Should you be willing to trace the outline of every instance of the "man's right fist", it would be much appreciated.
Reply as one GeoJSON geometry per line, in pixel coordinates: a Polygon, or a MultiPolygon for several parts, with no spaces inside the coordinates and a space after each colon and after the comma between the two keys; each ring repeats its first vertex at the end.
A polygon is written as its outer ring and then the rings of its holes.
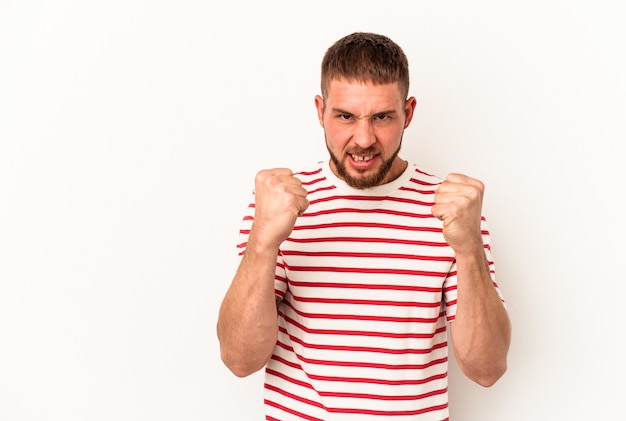
{"type": "Polygon", "coordinates": [[[290,169],[283,168],[261,170],[257,173],[255,179],[255,213],[251,233],[258,245],[262,244],[266,246],[277,247],[289,236],[295,224],[296,219],[308,208],[307,190],[302,187],[302,181],[295,177],[290,169]]]}

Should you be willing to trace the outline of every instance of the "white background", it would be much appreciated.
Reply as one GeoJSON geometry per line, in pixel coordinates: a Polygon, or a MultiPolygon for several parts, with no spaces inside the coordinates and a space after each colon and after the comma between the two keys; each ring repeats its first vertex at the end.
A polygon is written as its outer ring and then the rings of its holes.
{"type": "Polygon", "coordinates": [[[451,368],[451,412],[453,421],[614,420],[626,417],[623,394],[624,358],[624,186],[624,153],[626,105],[624,3],[619,1],[457,1],[391,1],[241,2],[117,0],[111,1],[0,1],[0,421],[129,421],[262,420],[262,376],[237,379],[220,362],[215,330],[218,306],[233,274],[239,223],[257,170],[275,165],[297,167],[327,156],[312,101],[319,90],[319,65],[325,49],[338,38],[355,30],[385,33],[404,47],[411,63],[411,92],[419,101],[415,120],[405,134],[403,156],[436,173],[463,172],[483,180],[487,186],[484,209],[490,225],[499,283],[507,301],[514,327],[508,372],[492,389],[477,387],[451,368]]]}

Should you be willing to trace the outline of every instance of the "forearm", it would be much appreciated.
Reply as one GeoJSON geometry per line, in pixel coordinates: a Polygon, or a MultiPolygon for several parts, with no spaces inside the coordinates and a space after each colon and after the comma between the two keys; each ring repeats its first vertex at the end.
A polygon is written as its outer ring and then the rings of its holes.
{"type": "Polygon", "coordinates": [[[265,249],[257,248],[249,241],[248,247],[230,287],[225,296],[220,309],[217,329],[222,359],[227,367],[236,375],[242,377],[257,371],[265,365],[271,354],[276,342],[278,329],[277,324],[277,313],[274,289],[274,279],[277,249],[265,249]]]}
{"type": "Polygon", "coordinates": [[[510,341],[511,326],[507,312],[493,284],[489,274],[489,268],[482,247],[473,252],[462,255],[457,255],[457,307],[455,320],[451,325],[452,341],[455,354],[458,363],[463,372],[471,379],[484,386],[492,386],[506,371],[507,357],[510,341]]]}

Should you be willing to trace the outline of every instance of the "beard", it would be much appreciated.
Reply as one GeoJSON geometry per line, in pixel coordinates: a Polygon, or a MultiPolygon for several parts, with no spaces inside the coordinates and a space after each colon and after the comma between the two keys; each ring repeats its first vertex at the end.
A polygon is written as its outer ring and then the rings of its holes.
{"type": "MultiPolygon", "coordinates": [[[[375,174],[365,175],[359,170],[360,176],[351,175],[342,161],[337,156],[333,154],[328,145],[328,141],[326,141],[326,146],[332,162],[335,166],[338,176],[350,186],[357,189],[365,189],[377,186],[383,183],[400,151],[402,143],[401,139],[400,144],[396,150],[387,160],[383,161],[382,165],[375,174]]],[[[374,148],[369,148],[363,149],[361,148],[351,149],[350,153],[364,155],[374,154],[375,152],[374,148]]]]}

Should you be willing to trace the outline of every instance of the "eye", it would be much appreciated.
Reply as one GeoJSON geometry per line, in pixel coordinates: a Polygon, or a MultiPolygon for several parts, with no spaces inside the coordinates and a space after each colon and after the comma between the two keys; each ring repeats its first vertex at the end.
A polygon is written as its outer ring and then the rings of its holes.
{"type": "Polygon", "coordinates": [[[342,113],[344,114],[339,114],[339,118],[343,120],[350,120],[352,117],[352,115],[347,113],[342,113]]]}
{"type": "Polygon", "coordinates": [[[377,120],[385,120],[389,118],[389,115],[385,113],[381,113],[374,115],[374,119],[377,120]]]}

